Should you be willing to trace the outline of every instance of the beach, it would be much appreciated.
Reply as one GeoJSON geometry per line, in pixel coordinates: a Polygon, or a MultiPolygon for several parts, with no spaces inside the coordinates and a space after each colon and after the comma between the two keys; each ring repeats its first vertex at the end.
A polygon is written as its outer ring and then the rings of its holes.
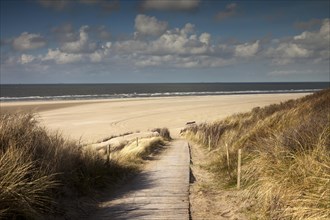
{"type": "Polygon", "coordinates": [[[139,98],[92,100],[56,101],[6,102],[0,102],[0,106],[1,114],[8,112],[23,111],[30,111],[35,112],[42,124],[52,131],[59,131],[66,137],[78,140],[83,143],[94,143],[108,137],[129,132],[138,133],[148,132],[154,128],[163,127],[169,128],[173,137],[178,137],[181,129],[185,127],[186,123],[194,121],[197,123],[210,122],[221,119],[232,114],[248,111],[255,107],[268,105],[302,97],[309,93],[287,93],[285,94],[260,94],[238,95],[202,96],[160,97],[154,98],[139,98]]]}

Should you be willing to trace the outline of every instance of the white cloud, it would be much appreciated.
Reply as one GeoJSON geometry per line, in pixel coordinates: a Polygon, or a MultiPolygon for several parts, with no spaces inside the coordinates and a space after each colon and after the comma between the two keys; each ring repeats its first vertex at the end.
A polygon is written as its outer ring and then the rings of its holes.
{"type": "MultiPolygon", "coordinates": [[[[235,41],[220,42],[215,44],[213,38],[210,33],[202,32],[198,32],[193,24],[189,23],[180,28],[168,29],[168,24],[164,21],[160,21],[155,18],[144,15],[138,15],[135,20],[135,26],[137,33],[137,37],[132,37],[127,39],[110,42],[107,35],[99,44],[95,44],[95,39],[101,40],[97,33],[107,29],[103,26],[99,26],[101,29],[94,29],[87,26],[82,26],[79,30],[79,36],[73,29],[71,25],[64,26],[55,30],[66,35],[63,40],[59,42],[59,48],[54,49],[49,49],[47,53],[39,56],[35,56],[24,54],[20,56],[15,56],[15,62],[23,64],[46,62],[46,64],[50,61],[60,64],[66,64],[79,62],[100,63],[105,64],[110,62],[114,62],[118,65],[135,65],[139,67],[157,66],[187,68],[213,68],[236,64],[245,58],[250,61],[255,60],[271,61],[274,64],[283,65],[305,61],[312,64],[329,62],[330,53],[329,50],[329,19],[325,19],[319,30],[315,31],[305,31],[300,34],[282,39],[273,39],[269,41],[257,40],[253,42],[243,42],[239,44],[235,41]],[[153,37],[142,37],[147,35],[153,37]]],[[[21,45],[30,45],[23,48],[37,47],[29,41],[36,42],[31,38],[40,37],[40,35],[23,33],[25,41],[22,40],[17,42],[29,42],[21,45]]],[[[269,75],[283,75],[291,73],[289,72],[273,72],[269,75]]],[[[232,4],[228,9],[237,7],[232,4]]]]}
{"type": "Polygon", "coordinates": [[[216,57],[212,56],[203,55],[201,56],[195,56],[182,58],[176,65],[176,67],[187,68],[206,68],[204,67],[212,68],[221,67],[234,64],[236,60],[232,59],[225,59],[220,57],[216,57]]]}
{"type": "Polygon", "coordinates": [[[30,63],[31,62],[35,60],[35,57],[33,55],[23,54],[22,54],[19,60],[19,63],[24,64],[30,63]]]}
{"type": "Polygon", "coordinates": [[[180,31],[182,35],[185,35],[193,33],[195,31],[194,28],[195,30],[195,25],[191,24],[192,23],[188,23],[180,30],[182,31],[180,31]]]}
{"type": "Polygon", "coordinates": [[[268,73],[268,75],[273,76],[287,76],[291,75],[304,74],[310,74],[314,72],[311,70],[305,70],[301,71],[295,70],[274,70],[276,71],[272,71],[268,73]]]}
{"type": "Polygon", "coordinates": [[[195,9],[198,7],[200,0],[154,0],[145,0],[142,4],[142,9],[149,10],[169,10],[186,11],[190,11],[195,9]]]}
{"type": "Polygon", "coordinates": [[[76,42],[76,43],[83,40],[85,40],[86,44],[88,39],[89,41],[91,38],[95,40],[107,41],[111,39],[111,34],[108,30],[106,26],[103,25],[95,26],[90,27],[86,25],[81,27],[78,31],[75,31],[74,28],[71,23],[64,23],[60,25],[52,28],[51,31],[60,44],[64,44],[72,42],[76,42]]]}
{"type": "Polygon", "coordinates": [[[70,53],[90,53],[94,52],[97,48],[97,47],[96,43],[90,43],[89,41],[89,37],[87,31],[89,27],[87,26],[82,26],[79,31],[79,39],[75,41],[69,42],[63,42],[60,48],[63,52],[70,53]]]}
{"type": "Polygon", "coordinates": [[[141,14],[140,14],[136,16],[135,21],[135,28],[138,32],[139,33],[143,35],[147,35],[158,36],[164,33],[166,30],[168,26],[168,23],[163,21],[158,21],[155,17],[151,17],[141,14]]]}
{"type": "Polygon", "coordinates": [[[174,56],[172,55],[161,56],[161,55],[144,55],[135,57],[134,56],[135,60],[135,65],[141,67],[148,67],[155,66],[166,65],[166,63],[171,62],[174,60],[174,56]]]}
{"type": "Polygon", "coordinates": [[[246,43],[239,45],[238,44],[235,48],[235,56],[240,57],[250,57],[255,56],[258,51],[259,47],[259,40],[258,40],[254,43],[246,43]]]}
{"type": "Polygon", "coordinates": [[[278,48],[276,49],[283,57],[288,58],[302,58],[307,57],[311,55],[311,51],[309,51],[306,49],[298,45],[293,43],[288,44],[282,43],[284,44],[280,44],[278,48]]]}
{"type": "Polygon", "coordinates": [[[112,48],[116,54],[130,54],[134,53],[147,52],[148,48],[148,44],[146,42],[139,40],[125,40],[127,41],[123,41],[115,42],[112,48]]]}
{"type": "Polygon", "coordinates": [[[99,50],[97,51],[96,51],[93,53],[92,53],[89,55],[91,62],[95,63],[99,63],[99,62],[103,61],[105,55],[103,51],[99,50]]]}
{"type": "Polygon", "coordinates": [[[203,54],[208,53],[211,49],[208,43],[210,42],[211,36],[210,34],[206,33],[201,34],[199,37],[194,33],[194,25],[188,23],[181,29],[176,28],[172,30],[167,31],[157,39],[149,43],[148,47],[148,51],[153,54],[173,54],[190,55],[203,54]]]}
{"type": "Polygon", "coordinates": [[[175,28],[167,31],[157,38],[152,40],[144,41],[140,39],[115,42],[112,48],[115,54],[120,54],[123,56],[128,55],[129,59],[139,67],[162,66],[169,66],[181,68],[191,68],[214,67],[219,67],[229,65],[235,62],[235,59],[226,57],[222,57],[221,50],[223,49],[217,49],[215,45],[212,44],[211,39],[212,38],[211,34],[205,32],[199,35],[195,31],[195,27],[193,24],[187,23],[181,29],[175,28]]]}
{"type": "Polygon", "coordinates": [[[73,54],[67,53],[60,51],[58,48],[54,50],[50,49],[49,49],[47,54],[42,58],[40,59],[43,61],[53,61],[58,64],[65,64],[78,62],[83,60],[83,55],[81,54],[73,54]]]}
{"type": "Polygon", "coordinates": [[[110,49],[112,46],[112,42],[106,42],[106,44],[102,46],[103,48],[110,49]]]}
{"type": "Polygon", "coordinates": [[[294,36],[293,39],[295,43],[303,45],[312,49],[319,49],[327,47],[329,48],[330,36],[330,24],[329,19],[324,19],[321,26],[319,31],[315,32],[304,31],[304,32],[299,35],[294,36]]]}
{"type": "Polygon", "coordinates": [[[228,60],[217,57],[208,56],[204,55],[200,56],[193,56],[183,57],[179,55],[153,55],[149,56],[141,56],[137,57],[135,64],[140,67],[161,66],[169,66],[181,68],[198,68],[213,67],[211,68],[217,67],[221,67],[233,64],[235,61],[232,59],[228,60]]]}
{"type": "Polygon", "coordinates": [[[268,75],[273,76],[285,76],[300,73],[296,70],[277,70],[275,71],[269,72],[268,75]]]}
{"type": "Polygon", "coordinates": [[[199,41],[207,45],[209,45],[210,44],[211,36],[209,33],[202,33],[199,38],[199,41]]]}
{"type": "MultiPolygon", "coordinates": [[[[127,57],[124,59],[129,59],[139,67],[158,66],[168,66],[184,68],[217,67],[233,64],[235,59],[226,57],[222,57],[222,48],[218,49],[211,41],[211,34],[207,33],[203,33],[199,35],[195,34],[195,25],[188,23],[181,28],[175,28],[167,31],[157,38],[152,40],[144,41],[142,39],[128,40],[115,42],[111,48],[114,54],[119,55],[122,57],[127,57]]],[[[225,50],[229,50],[227,46],[225,50]]]]}
{"type": "Polygon", "coordinates": [[[273,62],[274,64],[283,65],[291,63],[295,60],[301,58],[306,58],[312,55],[312,51],[310,51],[296,44],[292,43],[281,43],[275,48],[269,48],[266,54],[273,58],[273,62]]]}
{"type": "Polygon", "coordinates": [[[324,38],[328,39],[330,38],[329,34],[330,36],[330,19],[328,18],[326,19],[324,19],[322,23],[322,25],[320,29],[320,33],[324,38]]]}
{"type": "Polygon", "coordinates": [[[47,54],[43,56],[38,57],[39,60],[44,61],[53,61],[57,64],[66,64],[79,62],[84,61],[89,61],[93,63],[97,63],[101,62],[111,53],[112,43],[110,42],[106,42],[105,44],[101,46],[98,50],[96,50],[92,53],[71,53],[65,52],[59,49],[59,48],[52,50],[54,49],[49,49],[47,54]]]}
{"type": "Polygon", "coordinates": [[[156,40],[150,43],[150,50],[154,52],[161,53],[175,53],[179,54],[181,53],[185,53],[185,46],[188,42],[189,40],[185,35],[175,31],[167,31],[166,33],[161,36],[156,40]]]}
{"type": "Polygon", "coordinates": [[[311,32],[309,31],[305,31],[300,34],[288,39],[283,40],[278,42],[275,46],[268,48],[265,54],[269,57],[273,59],[273,63],[283,65],[299,61],[308,59],[311,63],[329,62],[330,38],[330,24],[329,19],[324,19],[320,28],[318,31],[311,32]]]}
{"type": "Polygon", "coordinates": [[[22,51],[26,50],[37,49],[45,46],[46,45],[46,41],[45,40],[40,34],[36,34],[25,32],[23,32],[20,36],[16,38],[12,41],[12,45],[15,50],[22,51]]]}

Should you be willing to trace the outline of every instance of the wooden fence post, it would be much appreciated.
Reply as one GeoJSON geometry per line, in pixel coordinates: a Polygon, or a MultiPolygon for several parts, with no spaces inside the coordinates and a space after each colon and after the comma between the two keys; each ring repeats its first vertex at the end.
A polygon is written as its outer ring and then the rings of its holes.
{"type": "Polygon", "coordinates": [[[106,146],[107,160],[107,164],[111,163],[110,162],[110,145],[108,145],[106,146]]]}
{"type": "Polygon", "coordinates": [[[238,160],[237,175],[237,188],[239,191],[240,187],[241,171],[241,149],[239,149],[238,152],[238,160]]]}
{"type": "Polygon", "coordinates": [[[229,155],[229,151],[227,143],[225,145],[226,147],[226,151],[227,161],[228,171],[230,168],[230,164],[229,155]]]}
{"type": "Polygon", "coordinates": [[[208,150],[211,151],[211,138],[209,134],[208,139],[208,150]]]}
{"type": "Polygon", "coordinates": [[[108,145],[109,149],[109,163],[112,159],[111,150],[111,145],[110,144],[108,145]]]}

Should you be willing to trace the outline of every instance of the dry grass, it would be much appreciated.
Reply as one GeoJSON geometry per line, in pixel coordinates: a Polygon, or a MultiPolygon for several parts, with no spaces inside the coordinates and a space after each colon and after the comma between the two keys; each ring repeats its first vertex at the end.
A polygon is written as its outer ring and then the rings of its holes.
{"type": "Polygon", "coordinates": [[[99,189],[110,187],[119,182],[127,176],[138,171],[138,164],[142,162],[136,159],[145,157],[152,152],[155,147],[164,144],[161,138],[151,140],[147,141],[141,140],[141,146],[137,149],[123,148],[120,154],[121,159],[113,160],[109,165],[97,151],[93,150],[84,149],[76,143],[68,140],[63,139],[59,133],[50,133],[43,127],[41,127],[33,114],[15,114],[13,115],[0,115],[0,219],[8,218],[39,219],[49,215],[71,217],[65,212],[70,211],[65,205],[60,203],[60,199],[67,198],[78,200],[81,196],[90,195],[99,189]],[[127,162],[128,155],[134,155],[134,157],[130,156],[131,160],[127,162]]]}
{"type": "Polygon", "coordinates": [[[207,149],[209,136],[211,140],[211,161],[208,168],[216,174],[219,179],[226,179],[227,186],[235,186],[236,177],[237,149],[243,149],[243,172],[242,179],[246,194],[246,199],[254,203],[253,216],[258,219],[326,219],[330,217],[330,90],[325,90],[297,100],[255,109],[247,113],[234,115],[220,121],[209,124],[203,124],[186,129],[185,135],[207,149]],[[230,162],[228,167],[226,145],[228,146],[230,162]]]}
{"type": "Polygon", "coordinates": [[[5,217],[21,215],[27,218],[33,218],[40,217],[40,213],[49,212],[49,208],[52,204],[53,200],[48,195],[52,189],[55,189],[58,185],[54,175],[48,175],[43,171],[38,169],[33,162],[26,157],[25,153],[14,147],[9,147],[3,155],[1,155],[0,162],[0,218],[5,217]]]}
{"type": "Polygon", "coordinates": [[[152,132],[158,132],[160,136],[164,139],[168,141],[172,140],[171,135],[170,137],[170,132],[168,128],[164,127],[165,128],[158,128],[152,129],[152,132]]]}
{"type": "Polygon", "coordinates": [[[165,144],[164,139],[160,137],[153,137],[151,138],[142,138],[138,140],[138,144],[137,146],[137,141],[133,141],[125,146],[122,150],[119,151],[114,154],[114,159],[129,161],[133,161],[137,162],[138,160],[145,159],[150,155],[159,149],[161,149],[165,144]]]}

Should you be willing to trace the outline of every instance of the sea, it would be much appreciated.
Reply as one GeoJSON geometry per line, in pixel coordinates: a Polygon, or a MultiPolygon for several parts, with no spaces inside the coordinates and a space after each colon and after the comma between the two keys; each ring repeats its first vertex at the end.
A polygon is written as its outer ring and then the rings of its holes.
{"type": "Polygon", "coordinates": [[[262,94],[285,93],[296,93],[315,92],[323,89],[330,88],[329,82],[299,82],[291,83],[150,83],[128,84],[0,84],[0,102],[23,101],[54,100],[72,100],[95,99],[135,98],[144,97],[160,97],[183,96],[188,96],[223,95],[246,94],[262,94]]]}

